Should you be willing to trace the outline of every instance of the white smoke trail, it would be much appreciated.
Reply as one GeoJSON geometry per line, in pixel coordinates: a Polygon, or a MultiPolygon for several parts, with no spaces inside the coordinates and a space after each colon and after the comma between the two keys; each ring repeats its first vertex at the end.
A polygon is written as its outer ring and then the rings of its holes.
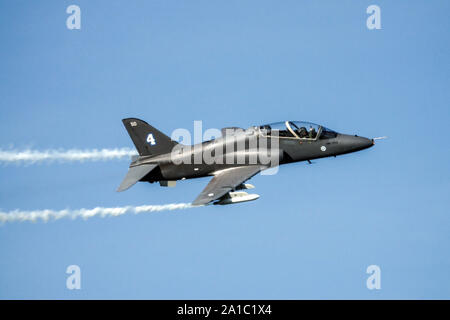
{"type": "Polygon", "coordinates": [[[63,218],[70,218],[74,219],[79,218],[86,219],[97,216],[102,217],[114,217],[130,213],[139,214],[139,213],[152,212],[168,211],[192,208],[197,207],[189,203],[174,203],[176,204],[154,205],[132,206],[105,208],[106,207],[98,207],[91,209],[81,209],[73,210],[67,209],[58,211],[52,210],[44,210],[26,211],[16,210],[8,212],[0,212],[0,224],[8,222],[24,222],[26,221],[35,222],[39,220],[46,222],[50,220],[57,220],[63,218]]]}
{"type": "Polygon", "coordinates": [[[117,159],[128,159],[132,156],[137,155],[136,151],[128,148],[117,148],[113,149],[99,149],[83,150],[79,149],[59,150],[48,150],[40,151],[28,149],[20,151],[21,150],[6,150],[0,149],[0,163],[31,164],[48,161],[46,162],[57,161],[61,162],[90,161],[103,161],[117,159]]]}

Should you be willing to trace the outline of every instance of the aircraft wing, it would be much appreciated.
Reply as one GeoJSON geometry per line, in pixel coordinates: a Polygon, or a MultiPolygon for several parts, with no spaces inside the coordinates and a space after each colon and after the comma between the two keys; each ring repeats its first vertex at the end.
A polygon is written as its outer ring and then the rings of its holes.
{"type": "Polygon", "coordinates": [[[194,200],[193,205],[204,205],[210,202],[218,199],[236,187],[252,177],[258,173],[263,169],[265,169],[260,166],[245,166],[241,167],[237,167],[223,170],[217,172],[212,179],[198,197],[194,200]]]}

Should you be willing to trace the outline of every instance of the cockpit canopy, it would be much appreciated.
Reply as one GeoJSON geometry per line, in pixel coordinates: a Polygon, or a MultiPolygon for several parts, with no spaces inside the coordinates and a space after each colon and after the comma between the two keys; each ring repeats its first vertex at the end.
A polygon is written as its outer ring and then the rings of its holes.
{"type": "Polygon", "coordinates": [[[332,130],[326,128],[322,126],[312,123],[300,121],[286,121],[284,122],[278,122],[265,125],[259,127],[262,133],[269,136],[276,135],[280,137],[296,139],[306,139],[310,140],[335,138],[338,134],[332,130]]]}

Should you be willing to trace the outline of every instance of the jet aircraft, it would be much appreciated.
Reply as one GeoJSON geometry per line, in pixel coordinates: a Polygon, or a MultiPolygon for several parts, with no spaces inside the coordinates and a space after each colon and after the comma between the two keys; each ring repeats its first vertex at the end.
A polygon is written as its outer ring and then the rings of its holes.
{"type": "Polygon", "coordinates": [[[371,139],[354,135],[341,134],[323,126],[308,122],[294,121],[287,121],[258,126],[253,126],[247,129],[233,127],[221,129],[222,136],[212,140],[189,146],[178,143],[144,121],[136,118],[127,118],[122,121],[138,152],[138,156],[133,157],[127,174],[117,191],[124,191],[139,181],[152,182],[159,182],[161,186],[175,186],[176,181],[201,177],[212,176],[210,182],[192,203],[192,205],[229,204],[254,200],[260,197],[255,194],[249,194],[243,190],[255,188],[245,182],[263,170],[285,164],[302,161],[310,162],[314,159],[329,157],[355,152],[372,147],[376,140],[384,137],[371,139]]]}

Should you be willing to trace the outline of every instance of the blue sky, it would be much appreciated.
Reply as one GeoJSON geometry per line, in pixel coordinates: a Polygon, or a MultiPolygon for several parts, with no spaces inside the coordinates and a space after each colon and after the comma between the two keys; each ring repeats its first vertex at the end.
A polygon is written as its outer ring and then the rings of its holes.
{"type": "MultiPolygon", "coordinates": [[[[261,198],[249,203],[101,219],[9,224],[0,227],[0,298],[61,299],[96,298],[153,299],[350,299],[393,299],[450,298],[449,133],[449,1],[441,1],[115,1],[76,1],[0,1],[0,148],[100,148],[133,147],[120,120],[126,117],[140,117],[169,135],[175,128],[193,129],[193,120],[202,120],[204,128],[243,127],[284,120],[303,120],[319,123],[340,132],[370,137],[390,136],[369,150],[336,158],[283,166],[275,176],[255,176],[251,181],[261,198]],[[82,274],[82,290],[66,290],[67,265],[80,265],[82,274]],[[81,30],[66,29],[66,8],[73,3],[80,6],[82,14],[81,30]],[[381,290],[366,289],[366,267],[375,263],[381,267],[381,290]],[[372,4],[380,5],[382,30],[368,30],[366,8],[372,4]]],[[[141,183],[124,193],[114,192],[127,170],[128,161],[0,166],[0,211],[156,204],[192,201],[208,182],[206,178],[178,183],[176,189],[141,183]]]]}

